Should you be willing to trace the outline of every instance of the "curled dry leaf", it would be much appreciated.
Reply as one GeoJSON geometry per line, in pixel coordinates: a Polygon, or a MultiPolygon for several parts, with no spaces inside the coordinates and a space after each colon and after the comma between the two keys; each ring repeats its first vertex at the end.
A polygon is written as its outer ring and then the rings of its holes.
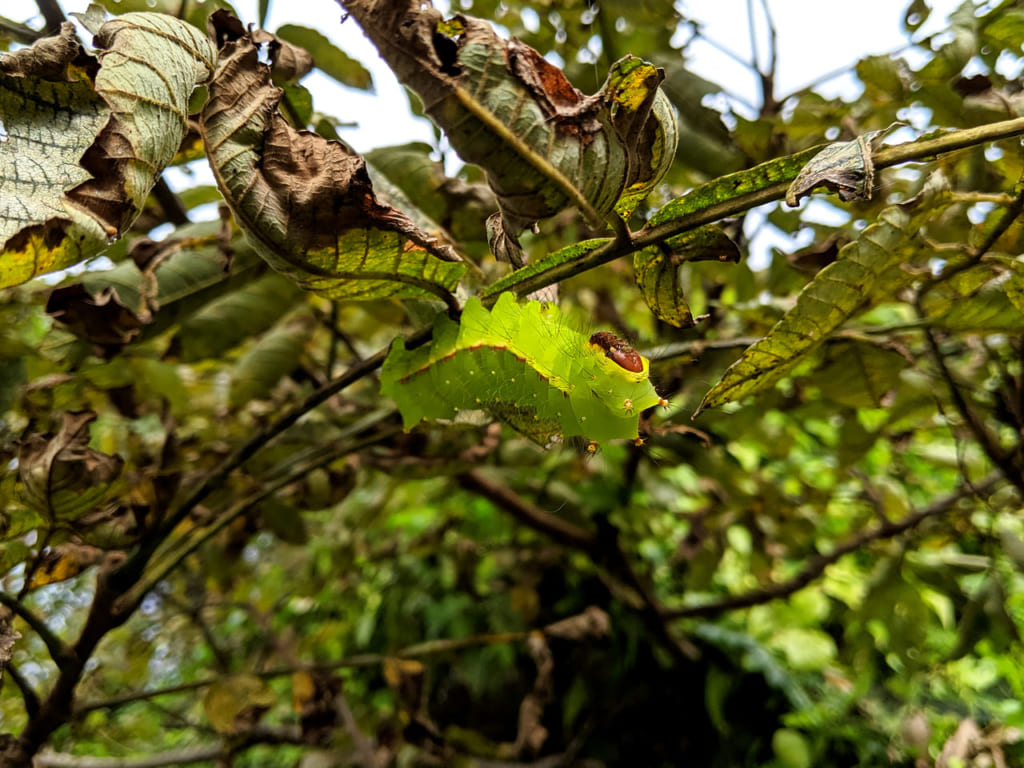
{"type": "Polygon", "coordinates": [[[458,256],[418,227],[406,214],[377,200],[364,160],[342,144],[290,126],[277,109],[282,93],[271,81],[272,65],[260,63],[258,46],[231,15],[219,10],[211,18],[211,24],[222,45],[217,69],[210,86],[210,96],[201,116],[201,132],[220,189],[255,250],[274,268],[286,274],[307,289],[335,298],[366,299],[447,296],[465,269],[458,256]]]}
{"type": "Polygon", "coordinates": [[[20,444],[18,458],[18,470],[23,486],[23,500],[27,505],[50,521],[74,519],[92,510],[104,501],[121,472],[123,461],[119,456],[112,456],[89,448],[89,424],[97,418],[95,412],[66,412],[58,434],[33,434],[20,444]]]}
{"type": "Polygon", "coordinates": [[[664,71],[631,56],[616,62],[600,92],[588,97],[573,87],[564,74],[526,44],[498,37],[487,22],[458,14],[446,22],[439,11],[413,0],[341,0],[341,4],[360,24],[401,81],[420,96],[426,113],[444,130],[452,147],[467,161],[482,166],[498,199],[505,236],[514,240],[524,229],[574,203],[596,224],[614,210],[627,216],[659,180],[672,163],[678,138],[673,109],[660,88],[664,71]]]}
{"type": "Polygon", "coordinates": [[[606,612],[596,606],[588,606],[583,612],[551,624],[544,627],[544,634],[549,637],[579,642],[589,639],[595,639],[609,636],[611,625],[610,618],[606,612]]]}
{"type": "Polygon", "coordinates": [[[211,74],[215,55],[212,45],[193,27],[164,13],[129,13],[103,24],[94,38],[98,59],[85,53],[70,23],[63,24],[59,37],[41,40],[33,47],[0,57],[0,107],[6,135],[0,146],[0,252],[0,288],[19,284],[37,275],[63,268],[101,251],[136,219],[155,180],[174,156],[185,134],[188,102],[194,86],[211,74]]]}
{"type": "Polygon", "coordinates": [[[740,258],[739,249],[723,230],[715,225],[707,225],[671,238],[662,246],[652,246],[634,254],[634,272],[636,283],[650,309],[660,320],[676,327],[685,328],[692,327],[695,323],[679,282],[679,266],[685,262],[710,260],[737,263],[740,258]]]}
{"type": "Polygon", "coordinates": [[[796,207],[802,197],[809,195],[815,187],[822,186],[828,190],[837,193],[842,201],[870,200],[873,194],[874,170],[872,155],[878,144],[893,126],[883,130],[873,131],[860,135],[853,141],[833,143],[825,147],[807,163],[787,189],[786,202],[791,207],[796,207]]]}

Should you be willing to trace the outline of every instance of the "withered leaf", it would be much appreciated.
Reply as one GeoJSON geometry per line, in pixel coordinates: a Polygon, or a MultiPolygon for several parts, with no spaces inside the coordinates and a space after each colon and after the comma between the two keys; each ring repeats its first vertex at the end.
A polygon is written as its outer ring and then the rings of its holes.
{"type": "Polygon", "coordinates": [[[686,328],[694,326],[694,319],[683,294],[678,275],[680,264],[692,261],[709,261],[738,262],[740,258],[739,249],[723,230],[715,225],[707,225],[671,238],[663,245],[646,248],[634,254],[634,273],[637,285],[650,309],[660,320],[676,327],[686,328]]]}
{"type": "Polygon", "coordinates": [[[89,448],[89,424],[96,419],[96,414],[88,411],[63,413],[63,422],[57,434],[33,434],[19,445],[18,470],[23,486],[23,495],[25,504],[51,521],[74,519],[92,510],[102,503],[121,472],[123,461],[119,456],[112,456],[89,448]]]}
{"type": "Polygon", "coordinates": [[[35,276],[66,267],[103,250],[135,220],[160,172],[173,158],[184,136],[189,98],[196,83],[210,74],[215,53],[209,41],[195,28],[163,13],[130,13],[103,23],[94,39],[98,60],[83,52],[70,23],[63,25],[60,35],[11,54],[0,55],[0,111],[4,116],[5,141],[0,142],[0,251],[0,287],[19,284],[35,276]]]}
{"type": "Polygon", "coordinates": [[[358,21],[402,83],[420,95],[425,111],[447,135],[449,142],[464,160],[482,166],[498,199],[502,220],[502,238],[514,240],[524,229],[574,203],[598,224],[622,201],[619,213],[626,216],[658,181],[673,161],[678,136],[673,110],[659,87],[664,71],[630,56],[616,62],[601,91],[588,97],[573,87],[563,73],[526,44],[498,37],[488,22],[459,14],[446,22],[438,10],[422,6],[417,0],[340,0],[344,8],[358,21]]]}
{"type": "Polygon", "coordinates": [[[807,163],[787,189],[786,202],[791,207],[796,207],[801,197],[809,195],[814,188],[820,186],[838,194],[842,201],[870,200],[873,194],[874,170],[872,155],[877,143],[893,126],[883,130],[873,131],[860,135],[853,141],[833,143],[825,147],[807,163]]]}
{"type": "Polygon", "coordinates": [[[223,43],[208,102],[201,115],[201,133],[221,191],[254,248],[274,268],[285,273],[305,288],[335,298],[371,299],[385,297],[445,297],[455,286],[464,269],[457,254],[418,227],[408,215],[377,200],[364,160],[342,144],[290,126],[276,108],[283,92],[271,82],[271,66],[259,62],[259,47],[228,13],[219,10],[211,18],[211,25],[223,43]]]}

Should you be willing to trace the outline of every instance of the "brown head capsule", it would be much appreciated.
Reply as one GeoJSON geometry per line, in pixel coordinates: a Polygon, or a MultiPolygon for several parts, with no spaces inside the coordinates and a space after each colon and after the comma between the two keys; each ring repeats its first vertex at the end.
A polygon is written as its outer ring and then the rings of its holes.
{"type": "Polygon", "coordinates": [[[643,360],[637,351],[629,344],[612,333],[608,332],[596,332],[590,338],[588,342],[604,350],[605,355],[625,370],[636,373],[643,372],[643,360]]]}

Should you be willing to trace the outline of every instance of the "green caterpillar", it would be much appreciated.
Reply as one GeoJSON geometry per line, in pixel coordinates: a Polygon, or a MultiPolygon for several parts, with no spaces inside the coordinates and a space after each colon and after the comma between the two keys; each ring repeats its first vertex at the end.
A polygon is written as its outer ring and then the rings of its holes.
{"type": "Polygon", "coordinates": [[[504,293],[490,312],[474,297],[467,301],[459,324],[442,315],[435,323],[431,344],[408,351],[401,339],[396,339],[382,367],[382,393],[396,401],[407,431],[425,419],[454,419],[463,411],[486,411],[542,445],[556,437],[582,436],[595,443],[617,439],[638,439],[639,414],[645,409],[668,403],[657,394],[649,379],[649,361],[612,334],[603,331],[589,338],[571,327],[555,305],[530,302],[520,306],[511,293],[504,293]]]}

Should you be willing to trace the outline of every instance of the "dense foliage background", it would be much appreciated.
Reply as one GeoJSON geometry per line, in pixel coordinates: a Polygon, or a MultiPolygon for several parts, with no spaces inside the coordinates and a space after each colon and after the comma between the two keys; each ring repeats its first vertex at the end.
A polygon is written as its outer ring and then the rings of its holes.
{"type": "MultiPolygon", "coordinates": [[[[1020,633],[1024,617],[1024,431],[1024,278],[1020,139],[990,142],[968,130],[1021,116],[1024,8],[1016,1],[963,3],[940,34],[915,38],[911,48],[856,63],[857,98],[775,93],[769,68],[756,114],[729,110],[728,87],[687,72],[687,46],[702,35],[698,15],[657,0],[537,2],[462,0],[459,8],[558,58],[578,89],[595,92],[613,60],[632,51],[666,69],[665,91],[679,112],[680,146],[673,168],[629,223],[636,232],[652,212],[701,183],[819,145],[908,122],[889,143],[944,130],[964,130],[960,148],[876,172],[872,198],[842,202],[830,195],[794,210],[778,199],[749,218],[742,188],[723,228],[738,248],[721,260],[678,260],[677,296],[701,322],[678,329],[654,318],[625,258],[560,282],[560,302],[595,327],[612,328],[652,358],[652,378],[671,407],[644,417],[645,444],[606,444],[593,457],[568,445],[544,451],[501,424],[423,425],[408,433],[380,390],[371,356],[439,311],[437,301],[330,301],[267,267],[229,218],[208,213],[221,194],[213,184],[156,188],[136,222],[89,269],[0,291],[0,663],[0,765],[120,766],[178,764],[277,766],[638,766],[1021,765],[1024,691],[1020,633]],[[733,361],[796,306],[796,295],[850,243],[872,241],[888,260],[874,282],[853,282],[858,307],[773,387],[690,417],[733,361]],[[749,240],[771,226],[811,243],[751,266],[749,240]],[[905,232],[878,232],[883,209],[912,210],[905,232]]],[[[368,163],[421,211],[423,225],[481,268],[463,283],[474,294],[509,271],[489,257],[484,221],[496,206],[479,170],[467,165],[448,179],[438,158],[451,152],[439,130],[435,141],[369,151],[368,163]]],[[[276,34],[311,51],[320,70],[351,88],[368,88],[368,73],[313,31],[337,20],[302,21],[276,34]]],[[[285,75],[282,110],[290,122],[336,138],[345,103],[319,103],[285,75]]],[[[597,234],[570,208],[521,239],[532,260],[597,234]]],[[[202,28],[214,3],[104,2],[110,11],[151,10],[178,15],[202,28]]],[[[5,50],[41,36],[30,27],[0,19],[5,50]]],[[[174,163],[204,165],[202,143],[190,132],[174,163]]],[[[930,13],[927,0],[913,0],[904,19],[911,37],[930,13]]],[[[39,3],[55,30],[55,6],[39,3]]]]}

